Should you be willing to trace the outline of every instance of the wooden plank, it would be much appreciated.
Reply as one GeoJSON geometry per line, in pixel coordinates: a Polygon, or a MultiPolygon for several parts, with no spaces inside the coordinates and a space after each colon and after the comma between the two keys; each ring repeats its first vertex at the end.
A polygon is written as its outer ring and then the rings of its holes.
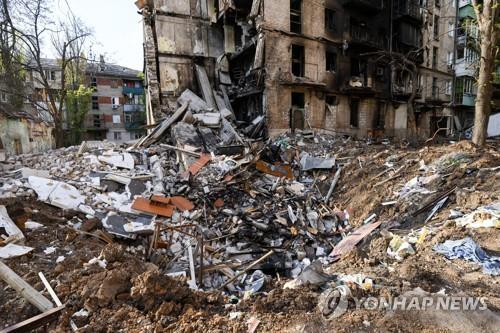
{"type": "Polygon", "coordinates": [[[166,130],[171,127],[174,123],[180,119],[187,109],[189,105],[189,102],[184,102],[181,107],[177,109],[175,113],[169,118],[164,120],[150,133],[145,137],[138,143],[138,147],[147,146],[159,140],[166,130]]]}
{"type": "Polygon", "coordinates": [[[0,261],[0,278],[3,280],[18,293],[34,306],[41,311],[45,312],[53,308],[54,308],[53,304],[45,297],[39,292],[26,282],[6,265],[0,261]]]}
{"type": "Polygon", "coordinates": [[[51,309],[33,317],[13,325],[1,330],[0,329],[0,333],[9,333],[13,332],[17,333],[24,332],[30,332],[40,327],[57,319],[60,314],[65,307],[64,305],[51,309]]]}
{"type": "Polygon", "coordinates": [[[260,33],[257,38],[258,38],[257,43],[255,56],[254,61],[253,69],[257,69],[263,67],[264,59],[264,55],[265,37],[263,33],[260,33]]]}
{"type": "Polygon", "coordinates": [[[62,303],[58,297],[55,292],[52,288],[50,284],[47,280],[42,272],[39,272],[38,274],[41,280],[47,290],[51,296],[53,300],[58,307],[62,306],[62,303]]]}
{"type": "Polygon", "coordinates": [[[350,234],[339,242],[334,248],[329,256],[331,257],[340,258],[343,254],[348,252],[352,250],[359,242],[367,236],[383,222],[381,221],[373,223],[364,225],[355,230],[350,234]]]}
{"type": "Polygon", "coordinates": [[[212,89],[208,76],[204,67],[196,64],[195,66],[197,79],[200,87],[202,91],[203,98],[208,105],[213,108],[217,110],[217,106],[214,98],[212,89]]]}

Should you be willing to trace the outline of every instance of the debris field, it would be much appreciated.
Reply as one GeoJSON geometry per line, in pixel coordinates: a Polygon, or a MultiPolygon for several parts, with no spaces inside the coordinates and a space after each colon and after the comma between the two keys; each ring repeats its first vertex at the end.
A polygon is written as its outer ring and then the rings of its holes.
{"type": "Polygon", "coordinates": [[[0,167],[0,330],[38,316],[50,317],[45,325],[51,332],[318,332],[326,330],[400,332],[498,332],[500,303],[500,181],[500,145],[494,140],[481,150],[466,141],[437,143],[413,147],[387,140],[377,142],[304,131],[264,140],[263,118],[248,124],[239,124],[230,112],[211,112],[200,98],[187,90],[179,100],[179,109],[139,141],[121,147],[107,142],[89,142],[43,154],[12,156],[0,167]],[[488,309],[480,312],[454,311],[388,311],[384,309],[357,309],[351,301],[343,314],[336,317],[329,298],[337,291],[352,297],[397,297],[403,295],[436,296],[440,295],[482,297],[488,309]],[[25,283],[34,289],[22,290],[15,283],[25,283]]]}

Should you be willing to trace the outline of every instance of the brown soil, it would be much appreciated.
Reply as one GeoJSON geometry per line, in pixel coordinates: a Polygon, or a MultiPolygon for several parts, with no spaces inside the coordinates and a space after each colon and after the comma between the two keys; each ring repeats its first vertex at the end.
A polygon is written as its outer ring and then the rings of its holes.
{"type": "MultiPolygon", "coordinates": [[[[328,273],[362,273],[373,279],[377,288],[364,294],[368,296],[397,296],[418,287],[429,293],[435,293],[444,289],[447,295],[466,295],[485,298],[490,311],[476,316],[470,313],[410,311],[400,312],[353,310],[334,320],[327,320],[317,310],[318,297],[322,290],[317,287],[305,286],[296,290],[283,289],[284,280],[275,278],[260,292],[234,305],[229,297],[218,292],[193,292],[186,283],[163,275],[153,263],[145,262],[140,255],[127,252],[125,241],[107,245],[98,239],[75,232],[65,226],[67,220],[77,217],[86,223],[84,215],[74,212],[66,212],[34,200],[4,199],[0,204],[6,205],[11,218],[21,227],[29,219],[43,224],[45,228],[32,231],[24,230],[27,245],[36,249],[30,254],[4,262],[39,291],[44,289],[36,273],[43,272],[66,307],[59,319],[48,327],[50,332],[70,332],[69,322],[73,314],[82,309],[88,310],[88,317],[72,317],[81,332],[247,332],[249,319],[255,318],[260,321],[257,332],[500,332],[500,328],[490,325],[500,309],[500,277],[485,276],[477,265],[463,260],[449,260],[431,250],[433,246],[448,239],[459,239],[470,236],[490,253],[500,255],[500,229],[472,229],[459,228],[447,221],[450,208],[458,208],[467,213],[482,205],[500,200],[499,171],[479,170],[500,165],[500,155],[497,144],[479,151],[466,141],[450,145],[435,145],[412,150],[381,145],[367,145],[362,142],[350,142],[333,150],[337,158],[354,157],[344,168],[330,206],[352,211],[351,225],[358,226],[374,212],[386,223],[364,240],[350,253],[328,267],[328,273]],[[393,200],[396,192],[409,180],[419,174],[419,161],[423,160],[427,166],[443,155],[459,151],[466,153],[471,162],[456,166],[430,187],[438,192],[406,203],[383,207],[382,202],[393,200]],[[388,239],[383,231],[392,226],[392,232],[403,235],[423,225],[427,212],[414,217],[410,214],[443,191],[458,186],[445,205],[428,224],[433,230],[432,237],[416,248],[416,254],[399,262],[387,255],[388,239]],[[387,168],[383,165],[389,160],[395,163],[395,169],[406,165],[398,175],[387,173],[374,178],[387,168]],[[107,260],[107,268],[86,264],[95,256],[107,260]],[[48,255],[42,251],[49,246],[57,247],[56,252],[48,255]],[[64,262],[56,263],[57,256],[65,256],[64,262]],[[383,185],[374,185],[389,178],[383,185]]],[[[7,326],[36,315],[38,311],[0,280],[0,327],[7,326]]],[[[230,200],[224,199],[226,205],[233,205],[230,200]]],[[[47,291],[42,293],[50,299],[47,291]]]]}

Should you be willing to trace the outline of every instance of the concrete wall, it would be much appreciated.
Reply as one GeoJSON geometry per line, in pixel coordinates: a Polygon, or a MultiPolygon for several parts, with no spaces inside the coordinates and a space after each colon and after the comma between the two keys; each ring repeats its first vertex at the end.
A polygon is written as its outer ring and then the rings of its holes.
{"type": "Polygon", "coordinates": [[[4,148],[8,154],[15,154],[20,153],[24,154],[31,153],[40,153],[52,149],[55,143],[52,136],[52,128],[47,126],[43,123],[36,123],[25,119],[9,118],[0,116],[0,139],[4,148]]]}

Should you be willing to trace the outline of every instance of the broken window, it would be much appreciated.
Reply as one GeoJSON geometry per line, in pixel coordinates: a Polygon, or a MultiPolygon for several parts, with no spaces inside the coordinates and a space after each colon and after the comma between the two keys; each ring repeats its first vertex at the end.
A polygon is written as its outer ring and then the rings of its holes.
{"type": "Polygon", "coordinates": [[[5,102],[7,102],[7,96],[5,92],[1,92],[0,95],[0,101],[5,102]]]}
{"type": "Polygon", "coordinates": [[[453,63],[454,61],[453,56],[453,52],[448,52],[447,57],[447,63],[448,69],[452,69],[453,67],[453,63]]]}
{"type": "Polygon", "coordinates": [[[99,110],[98,96],[92,96],[92,110],[99,110]]]}
{"type": "Polygon", "coordinates": [[[332,32],[336,31],[336,13],[334,10],[327,8],[325,8],[325,27],[326,31],[332,32]]]}
{"type": "Polygon", "coordinates": [[[469,94],[475,94],[475,88],[473,79],[467,78],[465,79],[464,80],[464,93],[469,94]]]}
{"type": "Polygon", "coordinates": [[[463,59],[465,56],[465,47],[462,45],[458,45],[457,48],[457,59],[463,59]]]}
{"type": "Polygon", "coordinates": [[[359,99],[351,99],[350,104],[350,126],[353,128],[358,128],[359,126],[359,99]]]}
{"type": "Polygon", "coordinates": [[[450,22],[452,21],[448,22],[448,36],[453,38],[454,36],[455,25],[454,22],[450,22]]]}
{"type": "Polygon", "coordinates": [[[93,115],[93,124],[95,128],[100,128],[101,126],[101,119],[100,115],[93,115]]]}
{"type": "Polygon", "coordinates": [[[434,37],[435,39],[439,39],[439,17],[440,16],[436,15],[434,17],[433,27],[434,37]]]}
{"type": "Polygon", "coordinates": [[[299,45],[292,45],[292,74],[298,77],[304,77],[305,68],[304,67],[304,47],[299,45]]]}
{"type": "Polygon", "coordinates": [[[113,97],[111,98],[112,102],[112,105],[113,109],[117,109],[118,108],[120,104],[119,97],[113,97]]]}
{"type": "Polygon", "coordinates": [[[420,46],[421,42],[421,36],[420,32],[418,28],[406,22],[402,22],[400,26],[399,32],[399,36],[400,42],[401,42],[407,45],[416,46],[420,46]]]}
{"type": "Polygon", "coordinates": [[[325,110],[333,113],[335,110],[336,105],[338,104],[337,100],[337,96],[333,95],[326,95],[325,102],[325,110]]]}
{"type": "Polygon", "coordinates": [[[337,54],[334,52],[329,52],[327,51],[325,56],[326,58],[326,71],[332,72],[336,72],[337,70],[337,54]]]}
{"type": "Polygon", "coordinates": [[[432,67],[433,69],[437,69],[438,63],[438,49],[437,47],[433,47],[432,60],[432,67]]]}
{"type": "Polygon", "coordinates": [[[331,105],[329,106],[333,106],[337,105],[337,96],[335,95],[327,95],[325,100],[326,104],[331,105]]]}
{"type": "Polygon", "coordinates": [[[290,0],[290,31],[298,34],[302,33],[301,24],[301,7],[302,1],[300,0],[290,0]]]}
{"type": "Polygon", "coordinates": [[[360,59],[356,58],[351,58],[351,77],[359,77],[363,84],[363,86],[366,86],[367,82],[367,61],[365,60],[360,59]]]}
{"type": "Polygon", "coordinates": [[[439,8],[441,4],[440,5],[440,0],[435,0],[435,7],[438,7],[439,8]]]}
{"type": "Polygon", "coordinates": [[[121,132],[114,132],[114,140],[121,140],[122,136],[121,138],[121,132]]]}
{"type": "Polygon", "coordinates": [[[435,77],[433,77],[432,82],[432,97],[435,99],[437,99],[439,94],[438,87],[438,79],[435,77]]]}
{"type": "Polygon", "coordinates": [[[452,84],[451,80],[447,80],[449,81],[446,81],[446,85],[445,92],[446,95],[451,95],[452,89],[452,84]]]}
{"type": "Polygon", "coordinates": [[[47,80],[51,81],[55,81],[56,80],[56,76],[55,71],[50,70],[46,70],[45,73],[47,80]]]}
{"type": "Polygon", "coordinates": [[[92,77],[91,82],[91,87],[97,88],[97,79],[96,77],[92,77]]]}

